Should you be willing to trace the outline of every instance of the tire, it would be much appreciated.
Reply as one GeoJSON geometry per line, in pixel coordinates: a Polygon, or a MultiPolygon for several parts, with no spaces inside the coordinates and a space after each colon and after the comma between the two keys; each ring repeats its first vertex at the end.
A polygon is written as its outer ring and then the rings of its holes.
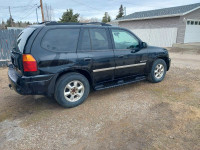
{"type": "Polygon", "coordinates": [[[78,73],[68,73],[59,78],[59,79],[56,84],[55,93],[55,98],[58,103],[62,106],[66,108],[69,108],[77,106],[84,102],[86,98],[87,98],[90,91],[90,85],[86,77],[78,73]]]}
{"type": "Polygon", "coordinates": [[[164,78],[166,74],[167,67],[166,62],[162,59],[158,59],[154,61],[152,66],[151,71],[148,76],[148,80],[153,83],[157,83],[162,81],[164,78]]]}

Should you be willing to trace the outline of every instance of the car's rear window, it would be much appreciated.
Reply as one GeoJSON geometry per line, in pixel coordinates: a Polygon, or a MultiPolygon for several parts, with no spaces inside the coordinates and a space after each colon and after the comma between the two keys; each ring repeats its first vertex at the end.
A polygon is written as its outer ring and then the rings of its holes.
{"type": "Polygon", "coordinates": [[[36,28],[27,28],[23,30],[18,36],[17,43],[19,51],[23,53],[24,48],[26,44],[27,40],[36,28]]]}
{"type": "Polygon", "coordinates": [[[41,46],[45,49],[57,52],[75,52],[77,47],[78,40],[80,29],[50,29],[52,30],[48,30],[47,32],[44,36],[41,43],[41,46]]]}

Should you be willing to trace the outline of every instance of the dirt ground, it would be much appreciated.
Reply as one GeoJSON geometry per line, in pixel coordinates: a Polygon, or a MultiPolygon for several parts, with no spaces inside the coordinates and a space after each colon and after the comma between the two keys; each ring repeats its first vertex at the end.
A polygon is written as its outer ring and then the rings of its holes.
{"type": "Polygon", "coordinates": [[[163,82],[155,84],[150,83],[146,81],[110,89],[100,91],[92,92],[84,103],[76,108],[66,109],[59,106],[55,101],[42,96],[21,96],[8,88],[7,72],[7,68],[0,68],[0,149],[5,150],[14,150],[19,149],[28,150],[37,149],[44,150],[48,149],[87,150],[101,149],[134,150],[147,149],[153,150],[157,149],[162,150],[199,150],[200,146],[200,55],[185,54],[177,53],[170,53],[172,60],[172,65],[163,82]]]}

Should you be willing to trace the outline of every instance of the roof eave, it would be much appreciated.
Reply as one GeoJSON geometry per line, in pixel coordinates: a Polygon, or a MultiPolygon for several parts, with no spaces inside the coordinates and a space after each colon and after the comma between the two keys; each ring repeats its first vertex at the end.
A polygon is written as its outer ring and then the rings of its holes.
{"type": "Polygon", "coordinates": [[[188,14],[198,9],[200,9],[200,5],[199,7],[197,7],[191,10],[184,13],[182,14],[184,15],[188,14]]]}
{"type": "Polygon", "coordinates": [[[114,20],[114,22],[119,22],[130,21],[141,20],[154,19],[161,18],[172,17],[183,16],[188,14],[198,9],[200,9],[200,5],[199,7],[197,7],[191,10],[181,14],[168,15],[160,16],[151,17],[137,18],[128,19],[118,20],[114,20]]]}
{"type": "Polygon", "coordinates": [[[168,15],[160,16],[150,17],[138,18],[126,19],[120,20],[116,20],[114,21],[119,22],[130,21],[141,20],[154,19],[161,18],[174,17],[181,16],[184,14],[176,14],[174,15],[168,15]]]}

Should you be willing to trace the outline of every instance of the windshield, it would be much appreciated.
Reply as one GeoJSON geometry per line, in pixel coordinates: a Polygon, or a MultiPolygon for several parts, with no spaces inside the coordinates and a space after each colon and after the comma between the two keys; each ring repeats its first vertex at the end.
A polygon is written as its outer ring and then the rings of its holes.
{"type": "Polygon", "coordinates": [[[20,52],[23,53],[24,48],[27,41],[27,40],[31,34],[32,34],[35,29],[36,28],[27,28],[23,30],[18,36],[17,41],[17,45],[20,52]]]}

